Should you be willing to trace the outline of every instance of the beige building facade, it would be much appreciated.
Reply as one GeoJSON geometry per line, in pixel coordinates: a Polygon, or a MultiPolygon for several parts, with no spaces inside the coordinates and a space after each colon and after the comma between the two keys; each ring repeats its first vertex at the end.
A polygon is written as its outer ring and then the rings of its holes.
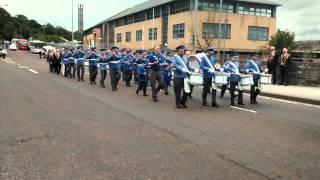
{"type": "Polygon", "coordinates": [[[151,0],[137,5],[114,16],[86,30],[83,37],[83,42],[88,46],[100,46],[106,48],[113,46],[117,46],[121,48],[140,49],[150,50],[154,45],[159,45],[172,49],[182,44],[186,45],[190,49],[203,49],[210,46],[211,47],[218,48],[219,31],[220,33],[220,49],[226,51],[255,52],[262,46],[267,44],[270,38],[276,31],[276,8],[280,5],[269,0],[256,0],[244,1],[234,0],[224,1],[222,8],[222,13],[220,13],[220,8],[219,1],[205,0],[178,0],[174,1],[166,0],[160,0],[156,3],[151,0]]]}

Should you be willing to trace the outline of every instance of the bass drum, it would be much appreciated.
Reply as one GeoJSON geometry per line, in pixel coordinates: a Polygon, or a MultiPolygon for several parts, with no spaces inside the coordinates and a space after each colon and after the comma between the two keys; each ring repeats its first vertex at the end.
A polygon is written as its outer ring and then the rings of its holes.
{"type": "Polygon", "coordinates": [[[189,84],[195,86],[202,86],[203,84],[203,78],[202,74],[198,73],[194,73],[190,74],[189,80],[189,84]]]}

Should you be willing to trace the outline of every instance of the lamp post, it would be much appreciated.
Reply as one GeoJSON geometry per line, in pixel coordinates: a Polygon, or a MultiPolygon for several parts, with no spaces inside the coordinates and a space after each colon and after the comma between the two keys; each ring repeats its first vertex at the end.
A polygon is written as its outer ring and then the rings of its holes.
{"type": "Polygon", "coordinates": [[[222,10],[223,0],[220,0],[220,4],[219,17],[219,22],[218,37],[218,42],[217,47],[218,45],[217,49],[218,53],[217,52],[218,62],[219,60],[221,64],[220,51],[220,46],[221,32],[221,24],[222,14],[222,10]]]}

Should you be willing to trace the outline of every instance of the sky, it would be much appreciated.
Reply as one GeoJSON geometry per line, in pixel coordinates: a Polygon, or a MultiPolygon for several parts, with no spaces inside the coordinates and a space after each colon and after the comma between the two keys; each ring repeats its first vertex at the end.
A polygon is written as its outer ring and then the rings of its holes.
{"type": "MultiPolygon", "coordinates": [[[[287,29],[296,33],[296,40],[320,40],[320,0],[272,0],[283,5],[277,9],[277,28],[283,30],[287,29]]],[[[72,29],[71,20],[72,8],[71,4],[72,0],[0,0],[0,6],[7,5],[3,7],[13,16],[21,13],[31,19],[34,19],[42,24],[50,23],[54,25],[63,27],[71,31],[72,29]]],[[[77,30],[77,4],[81,3],[84,4],[84,30],[132,6],[145,1],[145,0],[74,0],[74,30],[77,30]]]]}

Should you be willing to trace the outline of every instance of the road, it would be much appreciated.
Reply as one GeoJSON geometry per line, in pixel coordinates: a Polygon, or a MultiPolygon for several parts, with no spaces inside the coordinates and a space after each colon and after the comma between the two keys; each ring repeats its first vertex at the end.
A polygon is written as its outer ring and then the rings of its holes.
{"type": "MultiPolygon", "coordinates": [[[[48,72],[48,66],[45,60],[39,60],[38,56],[22,52],[10,52],[7,60],[0,59],[0,179],[141,179],[179,179],[183,180],[194,179],[204,180],[208,179],[320,179],[320,107],[261,97],[258,105],[247,105],[240,109],[229,107],[229,96],[217,99],[221,108],[202,107],[200,98],[201,90],[196,88],[193,99],[188,102],[189,109],[177,110],[174,105],[174,96],[159,95],[160,102],[153,103],[151,97],[135,96],[135,86],[128,88],[121,82],[119,91],[112,93],[108,75],[105,89],[89,85],[87,74],[84,83],[48,72]]],[[[248,103],[249,98],[247,94],[244,101],[248,103]]]]}

